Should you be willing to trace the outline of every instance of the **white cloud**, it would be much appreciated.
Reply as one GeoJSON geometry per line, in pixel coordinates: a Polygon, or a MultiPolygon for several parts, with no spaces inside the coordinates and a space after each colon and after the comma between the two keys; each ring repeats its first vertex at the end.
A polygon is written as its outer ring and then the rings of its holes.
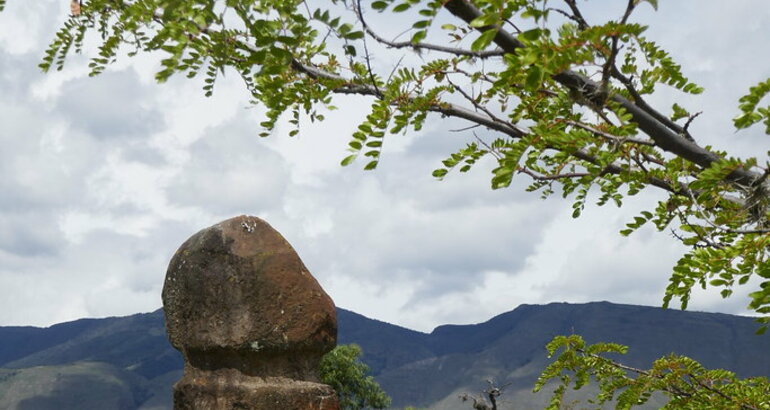
{"type": "Polygon", "coordinates": [[[0,16],[0,48],[6,53],[14,55],[34,53],[42,56],[41,49],[49,39],[54,27],[58,27],[55,22],[66,15],[67,4],[53,0],[40,0],[32,2],[8,2],[6,9],[0,16]]]}
{"type": "MultiPolygon", "coordinates": [[[[519,178],[509,190],[490,191],[488,162],[469,174],[453,174],[441,183],[429,175],[449,153],[468,142],[468,133],[449,132],[464,124],[434,117],[421,132],[387,137],[381,166],[374,172],[362,172],[363,160],[341,169],[349,135],[366,113],[368,101],[360,97],[336,99],[339,110],[326,113],[327,121],[314,124],[303,121],[300,136],[289,139],[287,123],[281,123],[269,139],[258,138],[262,108],[246,109],[249,98],[237,76],[227,75],[210,99],[202,96],[200,80],[173,79],[159,86],[152,79],[158,63],[151,55],[122,61],[98,78],[87,78],[87,59],[76,58],[62,71],[42,76],[36,67],[46,43],[66,12],[66,1],[10,2],[0,17],[0,270],[0,324],[44,325],[80,317],[126,314],[159,308],[162,282],[169,258],[186,237],[203,228],[236,214],[258,214],[285,235],[339,305],[374,317],[426,331],[443,322],[477,322],[523,303],[595,300],[660,305],[669,270],[683,249],[665,234],[646,229],[626,239],[616,234],[635,212],[654,203],[655,196],[630,201],[627,209],[589,208],[582,219],[571,220],[569,203],[555,198],[544,202],[522,190],[527,181],[519,178]]],[[[769,10],[762,1],[735,3],[728,7],[719,2],[667,1],[658,13],[642,6],[637,20],[651,24],[650,34],[680,61],[688,75],[706,87],[706,94],[688,99],[664,90],[650,101],[667,107],[674,98],[703,113],[691,126],[701,140],[745,154],[755,154],[760,135],[755,131],[734,134],[730,124],[738,97],[751,85],[770,75],[764,51],[769,10]]],[[[692,308],[743,313],[745,293],[725,302],[713,292],[696,292],[692,308]]],[[[586,3],[590,20],[616,16],[600,2],[586,3]]],[[[375,58],[373,64],[390,64],[404,54],[409,61],[421,57],[399,51],[375,58]]],[[[396,26],[376,21],[396,33],[396,26]]]]}

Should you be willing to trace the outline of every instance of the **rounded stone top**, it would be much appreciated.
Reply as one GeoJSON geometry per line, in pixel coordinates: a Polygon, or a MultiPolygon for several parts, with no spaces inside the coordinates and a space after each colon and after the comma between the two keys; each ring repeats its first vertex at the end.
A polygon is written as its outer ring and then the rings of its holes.
{"type": "Polygon", "coordinates": [[[173,346],[182,351],[248,351],[278,354],[285,352],[302,352],[322,354],[332,349],[336,343],[336,316],[333,302],[309,272],[295,251],[282,235],[261,219],[253,216],[238,216],[205,229],[193,235],[176,252],[169,265],[162,293],[168,334],[173,346]]]}

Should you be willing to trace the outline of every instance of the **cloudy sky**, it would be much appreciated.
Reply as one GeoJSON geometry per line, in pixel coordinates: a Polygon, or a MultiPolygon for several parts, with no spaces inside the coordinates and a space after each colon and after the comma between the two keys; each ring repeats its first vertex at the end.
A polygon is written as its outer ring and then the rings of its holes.
{"type": "MultiPolygon", "coordinates": [[[[349,135],[365,114],[363,101],[348,99],[320,125],[305,124],[299,137],[288,138],[288,128],[281,125],[269,139],[258,138],[261,109],[248,106],[248,97],[237,80],[220,82],[212,99],[203,97],[199,82],[176,78],[160,86],[151,79],[157,64],[151,57],[122,61],[97,78],[88,78],[85,58],[74,58],[63,72],[43,75],[37,67],[46,44],[68,12],[68,0],[9,0],[6,11],[0,14],[0,325],[47,325],[78,318],[133,314],[157,309],[167,263],[178,246],[194,232],[237,214],[262,216],[290,241],[337,305],[375,318],[427,332],[441,323],[474,323],[527,303],[607,301],[659,306],[671,268],[683,249],[667,234],[644,229],[627,239],[616,234],[631,217],[661,197],[653,191],[622,209],[589,207],[582,219],[572,220],[570,203],[555,198],[545,201],[523,191],[524,178],[507,190],[490,191],[488,164],[469,174],[452,175],[440,183],[429,175],[447,153],[464,144],[469,135],[449,131],[454,125],[433,119],[422,132],[390,138],[380,168],[366,173],[358,166],[340,168],[349,135]]],[[[685,100],[690,111],[705,111],[691,127],[698,139],[738,154],[764,155],[767,137],[756,131],[735,133],[731,126],[738,98],[751,85],[770,76],[770,59],[765,51],[770,34],[770,11],[765,0],[742,1],[661,0],[659,13],[643,6],[636,19],[651,24],[650,34],[681,62],[687,75],[707,89],[703,95],[685,100]]],[[[697,293],[691,309],[745,314],[745,291],[736,296],[726,301],[711,293],[697,293]]],[[[591,17],[609,13],[596,1],[585,4],[591,17]]],[[[676,94],[663,92],[654,101],[669,106],[676,94]]]]}

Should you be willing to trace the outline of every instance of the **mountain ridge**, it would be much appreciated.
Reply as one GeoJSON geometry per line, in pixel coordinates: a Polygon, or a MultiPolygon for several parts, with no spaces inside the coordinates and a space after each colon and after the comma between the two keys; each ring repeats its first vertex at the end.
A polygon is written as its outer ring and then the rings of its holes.
{"type": "MultiPolygon", "coordinates": [[[[636,367],[648,367],[655,358],[674,352],[692,357],[708,367],[728,368],[742,377],[770,375],[770,337],[754,335],[758,326],[753,318],[702,312],[685,312],[652,307],[596,302],[573,304],[557,302],[544,305],[522,305],[477,324],[452,324],[438,326],[428,334],[370,318],[341,308],[337,309],[340,344],[358,343],[364,351],[363,361],[369,365],[375,378],[392,397],[395,408],[412,405],[444,410],[467,409],[456,397],[461,392],[473,393],[483,388],[485,379],[493,379],[501,385],[511,383],[503,397],[515,402],[518,408],[538,408],[545,404],[545,394],[533,395],[531,389],[538,375],[549,363],[544,347],[557,334],[580,333],[589,343],[604,341],[630,345],[629,354],[622,358],[623,362],[636,367]]],[[[171,347],[166,338],[163,313],[161,309],[148,313],[98,319],[81,319],[45,327],[0,327],[0,408],[19,409],[25,408],[66,410],[67,407],[43,405],[70,391],[88,394],[82,383],[98,381],[103,388],[120,393],[121,401],[104,402],[105,408],[159,410],[171,408],[171,384],[181,376],[182,356],[171,347]],[[35,383],[36,378],[49,377],[52,372],[68,374],[67,385],[57,392],[54,385],[43,394],[22,397],[7,392],[23,377],[35,383]]],[[[578,391],[577,399],[586,396],[578,391]]]]}

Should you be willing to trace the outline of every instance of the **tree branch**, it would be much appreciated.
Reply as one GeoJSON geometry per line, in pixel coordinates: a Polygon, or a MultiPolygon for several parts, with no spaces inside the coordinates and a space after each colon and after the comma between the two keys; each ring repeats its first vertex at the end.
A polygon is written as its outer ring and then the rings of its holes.
{"type": "MultiPolygon", "coordinates": [[[[641,369],[628,366],[613,360],[594,353],[587,352],[583,349],[578,348],[576,351],[582,354],[592,357],[619,369],[628,371],[648,377],[652,377],[661,380],[665,377],[641,369]]],[[[755,407],[741,403],[737,403],[735,399],[720,390],[705,384],[696,376],[691,373],[686,374],[702,388],[714,393],[729,401],[739,405],[741,409],[752,410],[759,410],[755,407]]],[[[693,394],[671,385],[667,384],[663,389],[673,394],[691,397],[693,394]]],[[[695,386],[685,381],[691,388],[695,389],[695,386]]]]}
{"type": "MultiPolygon", "coordinates": [[[[721,159],[719,156],[688,140],[673,130],[664,122],[659,119],[664,116],[651,108],[646,110],[636,105],[621,95],[615,94],[609,97],[631,114],[634,121],[644,133],[654,140],[658,147],[694,163],[704,168],[721,159]]],[[[554,80],[572,90],[578,92],[587,99],[594,102],[603,103],[603,101],[596,101],[596,97],[600,95],[600,85],[583,75],[570,70],[566,70],[551,76],[554,80]]],[[[467,0],[448,0],[444,7],[451,13],[468,24],[483,14],[467,0]]],[[[487,26],[476,29],[482,31],[494,28],[499,29],[493,41],[499,47],[507,53],[513,53],[524,46],[521,42],[509,33],[497,27],[487,26]]],[[[744,169],[737,169],[727,176],[728,181],[748,186],[761,175],[744,169]]]]}
{"type": "Polygon", "coordinates": [[[391,48],[401,49],[402,48],[410,48],[416,51],[425,50],[431,50],[461,56],[466,56],[480,58],[487,58],[505,55],[505,52],[501,50],[477,51],[468,50],[421,42],[416,43],[409,41],[398,42],[387,40],[376,33],[369,25],[363,17],[363,12],[360,5],[360,0],[358,0],[357,5],[353,7],[363,27],[365,32],[378,42],[383,44],[391,48]]]}
{"type": "MultiPolygon", "coordinates": [[[[680,135],[685,134],[685,130],[680,126],[666,116],[652,108],[634,87],[632,80],[623,74],[614,66],[612,69],[612,77],[620,81],[633,98],[635,104],[666,126],[680,135]]],[[[692,137],[689,138],[694,141],[692,137]]]]}
{"type": "MultiPolygon", "coordinates": [[[[431,105],[427,110],[447,116],[461,118],[486,127],[493,130],[499,131],[515,138],[520,138],[527,134],[524,131],[504,123],[499,122],[463,107],[448,103],[443,103],[431,105]]],[[[356,84],[341,76],[323,71],[313,66],[302,63],[294,58],[291,63],[292,68],[307,75],[312,78],[336,81],[343,83],[339,87],[332,89],[333,92],[341,94],[353,94],[368,95],[380,98],[384,97],[382,93],[372,85],[366,84],[356,84]]]]}

